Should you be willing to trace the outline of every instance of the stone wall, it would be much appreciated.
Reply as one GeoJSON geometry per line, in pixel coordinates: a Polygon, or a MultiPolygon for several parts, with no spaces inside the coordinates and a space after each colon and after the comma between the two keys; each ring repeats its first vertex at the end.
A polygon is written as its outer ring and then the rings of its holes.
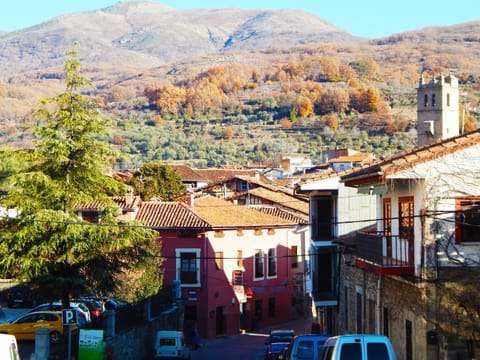
{"type": "Polygon", "coordinates": [[[381,275],[376,272],[342,264],[340,279],[338,315],[338,334],[353,333],[377,333],[387,335],[391,340],[399,359],[407,359],[408,348],[407,344],[411,345],[411,354],[415,360],[460,359],[471,359],[473,354],[479,355],[480,350],[468,337],[480,335],[477,330],[475,334],[472,330],[479,317],[478,306],[480,299],[480,268],[444,268],[440,270],[438,279],[433,283],[409,276],[381,275]]]}
{"type": "Polygon", "coordinates": [[[410,279],[393,276],[381,276],[374,272],[365,270],[352,266],[342,266],[340,288],[338,326],[340,334],[351,333],[375,333],[387,335],[391,340],[399,359],[406,359],[406,328],[411,325],[411,340],[415,360],[427,359],[426,354],[426,334],[429,328],[425,318],[426,306],[423,284],[410,279]]]}
{"type": "Polygon", "coordinates": [[[174,330],[183,331],[183,309],[179,306],[170,311],[163,313],[157,317],[140,325],[118,334],[109,334],[107,329],[106,348],[106,360],[148,360],[153,359],[155,335],[157,330],[174,330]]]}

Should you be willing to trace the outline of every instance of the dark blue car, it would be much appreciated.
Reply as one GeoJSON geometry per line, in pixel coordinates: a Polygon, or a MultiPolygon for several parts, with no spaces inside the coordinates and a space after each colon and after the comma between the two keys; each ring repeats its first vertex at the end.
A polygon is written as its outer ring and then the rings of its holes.
{"type": "Polygon", "coordinates": [[[294,338],[295,334],[294,330],[287,329],[289,330],[273,330],[270,332],[268,340],[265,343],[265,353],[264,360],[273,360],[277,359],[280,354],[284,351],[284,349],[288,347],[293,338],[294,338]]]}

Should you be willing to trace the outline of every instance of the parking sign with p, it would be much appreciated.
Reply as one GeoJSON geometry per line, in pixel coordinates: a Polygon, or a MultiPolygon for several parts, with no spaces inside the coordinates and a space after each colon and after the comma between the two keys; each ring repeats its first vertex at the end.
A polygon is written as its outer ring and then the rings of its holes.
{"type": "Polygon", "coordinates": [[[77,311],[73,309],[65,309],[63,310],[62,311],[62,317],[63,325],[67,325],[76,324],[77,322],[77,311]]]}

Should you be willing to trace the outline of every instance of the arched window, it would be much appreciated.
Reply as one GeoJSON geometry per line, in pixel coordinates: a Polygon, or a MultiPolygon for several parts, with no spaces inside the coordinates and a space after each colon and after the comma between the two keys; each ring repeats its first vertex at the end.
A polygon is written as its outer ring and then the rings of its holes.
{"type": "Polygon", "coordinates": [[[436,95],[434,94],[432,94],[432,105],[431,105],[432,107],[436,106],[436,95]]]}
{"type": "Polygon", "coordinates": [[[428,96],[426,93],[424,96],[424,107],[427,107],[428,105],[428,96]]]}

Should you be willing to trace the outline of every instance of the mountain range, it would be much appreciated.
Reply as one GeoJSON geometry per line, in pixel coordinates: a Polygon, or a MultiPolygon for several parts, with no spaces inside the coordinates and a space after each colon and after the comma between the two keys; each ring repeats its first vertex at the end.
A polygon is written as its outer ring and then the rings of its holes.
{"type": "MultiPolygon", "coordinates": [[[[454,73],[469,85],[469,98],[461,94],[473,112],[478,106],[480,75],[480,21],[441,27],[429,27],[376,39],[368,39],[355,36],[311,13],[297,10],[240,9],[236,8],[179,10],[157,2],[129,1],[94,11],[65,14],[28,28],[12,32],[0,33],[0,130],[1,134],[17,134],[19,126],[28,121],[27,116],[42,98],[63,92],[63,66],[67,58],[66,51],[79,42],[77,57],[82,65],[82,74],[92,80],[95,89],[88,94],[104,99],[103,109],[115,117],[130,116],[125,104],[113,99],[116,91],[123,91],[121,98],[129,103],[129,109],[141,113],[145,108],[135,106],[148,86],[165,82],[187,84],[213,66],[242,64],[248,71],[272,75],[276,71],[294,71],[297,65],[309,59],[330,58],[339,64],[360,64],[365,60],[378,67],[378,77],[366,80],[363,85],[378,87],[396,115],[407,117],[412,124],[415,120],[415,88],[421,71],[446,71],[454,73]],[[110,107],[106,102],[118,102],[110,107]]],[[[295,85],[292,81],[287,86],[278,81],[272,87],[266,80],[257,90],[240,94],[237,101],[248,101],[250,96],[266,97],[272,90],[277,94],[287,94],[286,87],[292,92],[295,85]]],[[[349,85],[324,83],[324,87],[349,85]]],[[[141,119],[139,113],[131,118],[141,119]]]]}
{"type": "MultiPolygon", "coordinates": [[[[94,11],[64,14],[32,27],[0,34],[0,81],[6,81],[19,74],[24,76],[30,73],[47,72],[61,68],[65,61],[65,52],[76,41],[80,42],[79,60],[91,67],[98,69],[115,69],[114,72],[137,72],[162,66],[175,68],[184,63],[210,62],[213,56],[215,63],[258,61],[260,52],[263,62],[271,54],[283,52],[282,61],[288,61],[288,56],[299,52],[295,48],[312,44],[329,44],[343,48],[345,52],[363,52],[365,57],[373,57],[379,63],[393,63],[396,68],[399,62],[410,61],[417,64],[431,52],[462,55],[457,60],[459,68],[464,68],[462,60],[476,64],[478,57],[478,44],[480,40],[480,21],[445,27],[433,27],[373,40],[357,37],[311,13],[299,10],[248,10],[235,8],[179,10],[157,2],[129,1],[94,11]],[[404,59],[404,51],[409,59],[404,59]]],[[[478,71],[477,67],[473,68],[469,65],[466,70],[478,71]]],[[[341,50],[337,49],[335,53],[340,54],[341,50]]]]}
{"type": "Polygon", "coordinates": [[[236,8],[179,10],[159,3],[139,1],[140,2],[120,2],[112,6],[95,11],[66,14],[34,26],[0,36],[0,79],[5,79],[14,74],[49,69],[63,64],[65,60],[64,52],[77,40],[81,45],[80,61],[99,66],[120,66],[129,68],[144,69],[212,54],[224,54],[238,51],[267,49],[271,47],[288,47],[309,43],[358,42],[360,39],[308,12],[296,10],[244,10],[236,8]]]}

